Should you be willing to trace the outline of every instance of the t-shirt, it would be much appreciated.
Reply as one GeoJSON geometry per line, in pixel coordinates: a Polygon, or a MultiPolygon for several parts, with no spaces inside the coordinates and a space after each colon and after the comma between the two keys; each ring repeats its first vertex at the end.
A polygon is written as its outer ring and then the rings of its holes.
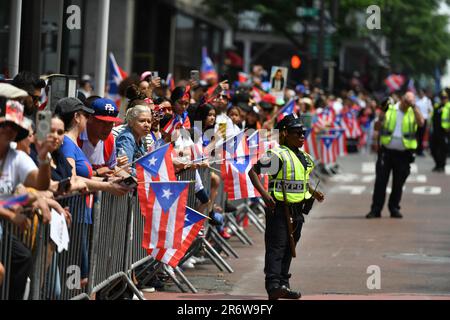
{"type": "Polygon", "coordinates": [[[87,157],[92,166],[97,169],[105,166],[112,169],[116,166],[116,160],[115,143],[112,147],[111,153],[109,159],[105,159],[105,142],[100,139],[94,147],[89,140],[86,129],[79,135],[79,141],[81,141],[80,147],[84,153],[87,157]]]}
{"type": "Polygon", "coordinates": [[[61,151],[66,158],[74,159],[76,167],[76,172],[77,176],[88,178],[92,178],[92,167],[88,159],[81,149],[69,138],[65,136],[61,147],[61,151]]]}
{"type": "Polygon", "coordinates": [[[424,119],[427,120],[429,117],[433,109],[433,107],[430,99],[426,96],[424,96],[416,101],[416,104],[420,111],[424,119]]]}
{"type": "MultiPolygon", "coordinates": [[[[64,179],[72,177],[72,168],[70,164],[62,153],[60,149],[56,149],[51,155],[57,168],[51,167],[51,179],[54,181],[60,181],[64,179]]],[[[37,165],[38,163],[38,154],[33,143],[30,147],[31,151],[30,156],[37,165]]]]}
{"type": "Polygon", "coordinates": [[[28,176],[31,172],[38,169],[36,165],[33,161],[25,152],[18,150],[9,149],[5,159],[0,160],[0,194],[9,194],[13,193],[15,189],[19,184],[23,184],[28,176]]]}
{"type": "Polygon", "coordinates": [[[395,128],[390,142],[387,146],[388,150],[389,149],[404,151],[405,147],[403,143],[402,124],[404,116],[404,113],[400,110],[398,102],[395,106],[396,112],[397,112],[395,128]]]}

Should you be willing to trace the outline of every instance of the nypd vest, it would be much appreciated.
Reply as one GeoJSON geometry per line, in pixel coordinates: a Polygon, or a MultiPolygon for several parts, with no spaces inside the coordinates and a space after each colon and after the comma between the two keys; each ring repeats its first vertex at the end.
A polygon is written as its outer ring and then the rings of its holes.
{"type": "Polygon", "coordinates": [[[309,199],[312,195],[309,191],[309,176],[314,167],[314,164],[312,159],[307,153],[303,152],[308,164],[306,169],[294,152],[285,146],[280,146],[270,151],[282,160],[282,168],[279,170],[275,179],[271,180],[269,185],[269,189],[278,201],[284,201],[283,192],[283,180],[286,193],[286,197],[287,203],[299,203],[305,199],[309,199]]]}
{"type": "Polygon", "coordinates": [[[441,125],[443,129],[448,130],[450,129],[450,102],[447,102],[442,109],[441,121],[441,125]]]}
{"type": "MultiPolygon", "coordinates": [[[[413,150],[417,148],[417,142],[416,138],[417,126],[413,109],[409,107],[404,115],[402,123],[402,139],[405,149],[413,150]]],[[[382,128],[381,133],[381,144],[386,146],[390,143],[396,124],[397,111],[393,105],[390,105],[387,110],[385,116],[385,121],[382,128]]]]}

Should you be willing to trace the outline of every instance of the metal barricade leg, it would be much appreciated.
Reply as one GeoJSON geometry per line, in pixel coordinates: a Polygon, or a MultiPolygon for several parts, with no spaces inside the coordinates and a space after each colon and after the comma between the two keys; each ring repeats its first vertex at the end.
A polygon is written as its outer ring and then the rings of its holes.
{"type": "Polygon", "coordinates": [[[205,246],[205,251],[208,252],[216,258],[220,263],[229,273],[233,273],[234,271],[231,267],[217,252],[209,243],[206,239],[202,238],[205,246]]]}
{"type": "Polygon", "coordinates": [[[165,272],[173,281],[181,291],[181,292],[186,293],[188,292],[184,288],[181,283],[176,277],[174,273],[170,271],[168,266],[164,264],[163,265],[163,269],[165,272]]]}
{"type": "Polygon", "coordinates": [[[196,293],[198,292],[197,290],[190,282],[183,273],[178,266],[173,270],[181,277],[181,278],[183,281],[188,287],[191,291],[192,293],[196,293]]]}
{"type": "Polygon", "coordinates": [[[210,232],[212,237],[215,242],[220,244],[220,245],[224,251],[229,256],[233,255],[235,258],[239,258],[239,256],[238,254],[227,241],[220,236],[216,229],[212,228],[211,227],[210,232]]]}
{"type": "Polygon", "coordinates": [[[228,216],[227,214],[227,223],[228,221],[230,227],[236,236],[245,244],[253,245],[253,241],[252,240],[247,234],[245,231],[240,229],[240,227],[234,218],[230,213],[228,216]]]}

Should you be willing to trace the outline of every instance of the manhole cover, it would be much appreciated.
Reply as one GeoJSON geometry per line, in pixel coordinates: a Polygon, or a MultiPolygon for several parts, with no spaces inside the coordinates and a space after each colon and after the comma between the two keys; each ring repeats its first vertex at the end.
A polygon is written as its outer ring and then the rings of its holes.
{"type": "Polygon", "coordinates": [[[432,256],[423,254],[411,253],[401,253],[399,254],[389,254],[384,256],[388,258],[389,258],[405,260],[412,261],[420,261],[424,262],[441,263],[450,263],[450,257],[432,256]]]}

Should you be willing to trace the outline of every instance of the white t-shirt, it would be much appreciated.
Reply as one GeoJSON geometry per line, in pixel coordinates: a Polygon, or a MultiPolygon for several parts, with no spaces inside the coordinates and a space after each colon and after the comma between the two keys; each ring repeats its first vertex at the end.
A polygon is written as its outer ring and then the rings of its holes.
{"type": "Polygon", "coordinates": [[[420,111],[424,119],[427,120],[433,110],[433,107],[430,99],[426,96],[424,96],[416,101],[416,104],[420,111]]]}
{"type": "Polygon", "coordinates": [[[18,150],[9,149],[6,158],[0,161],[0,194],[9,194],[13,193],[15,189],[19,184],[23,184],[28,176],[31,172],[38,169],[34,162],[27,154],[22,151],[18,150]]]}
{"type": "Polygon", "coordinates": [[[406,150],[404,144],[403,145],[402,125],[404,114],[400,109],[399,107],[399,103],[398,102],[395,106],[395,108],[397,113],[396,118],[396,123],[394,131],[392,135],[392,137],[391,141],[386,148],[403,151],[406,150]]]}

